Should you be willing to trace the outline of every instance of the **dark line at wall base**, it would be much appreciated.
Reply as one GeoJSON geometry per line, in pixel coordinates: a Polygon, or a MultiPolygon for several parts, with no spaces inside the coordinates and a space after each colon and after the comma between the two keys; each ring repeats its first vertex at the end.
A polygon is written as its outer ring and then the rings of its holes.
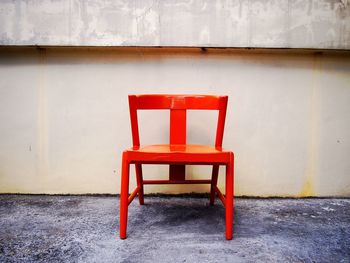
{"type": "MultiPolygon", "coordinates": [[[[97,197],[119,197],[119,194],[106,194],[108,193],[100,194],[88,194],[90,193],[82,194],[40,194],[20,193],[0,193],[0,196],[45,196],[49,197],[54,196],[65,196],[70,197],[68,196],[97,197]]],[[[297,197],[270,196],[248,196],[245,195],[241,196],[235,196],[236,199],[350,199],[350,197],[338,196],[324,196],[320,197],[318,196],[297,197]]],[[[209,198],[209,193],[197,193],[192,192],[192,193],[175,194],[171,194],[155,193],[145,194],[145,198],[150,197],[156,197],[169,198],[173,197],[182,198],[209,198]]]]}

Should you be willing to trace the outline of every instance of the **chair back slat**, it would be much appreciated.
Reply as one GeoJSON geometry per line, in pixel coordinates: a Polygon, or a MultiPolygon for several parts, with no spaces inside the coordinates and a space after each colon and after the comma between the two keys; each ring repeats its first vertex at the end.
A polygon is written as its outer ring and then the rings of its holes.
{"type": "Polygon", "coordinates": [[[170,144],[186,144],[186,110],[182,109],[173,109],[171,110],[170,111],[170,139],[170,144]]]}
{"type": "MultiPolygon", "coordinates": [[[[186,109],[181,109],[175,108],[177,109],[170,109],[170,144],[186,144],[186,109]]],[[[169,180],[176,181],[186,180],[185,179],[185,172],[186,170],[185,165],[170,165],[169,168],[169,180]]]]}

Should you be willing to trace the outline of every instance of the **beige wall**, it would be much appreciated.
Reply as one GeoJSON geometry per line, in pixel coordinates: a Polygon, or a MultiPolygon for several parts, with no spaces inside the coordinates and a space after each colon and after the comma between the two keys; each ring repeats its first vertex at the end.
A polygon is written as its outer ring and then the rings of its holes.
{"type": "MultiPolygon", "coordinates": [[[[225,94],[230,95],[224,146],[235,151],[236,157],[236,172],[235,185],[236,195],[269,196],[350,196],[350,52],[335,52],[314,53],[310,51],[219,50],[209,49],[206,53],[196,49],[131,49],[123,48],[111,49],[51,48],[46,50],[2,48],[0,52],[0,193],[119,193],[121,151],[131,145],[130,129],[126,94],[139,93],[196,93],[225,94]]],[[[141,143],[167,142],[168,116],[166,112],[142,112],[141,117],[141,143]]],[[[213,143],[215,117],[214,113],[191,112],[189,116],[189,143],[213,143]]],[[[207,192],[208,186],[146,186],[146,192],[176,193],[183,191],[207,192]]],[[[145,178],[166,177],[166,166],[150,166],[145,169],[145,178]]],[[[211,173],[207,168],[195,166],[187,169],[191,177],[201,178],[211,173]]],[[[219,184],[223,188],[224,176],[221,172],[219,184]]],[[[135,185],[134,175],[131,183],[135,185]]]]}

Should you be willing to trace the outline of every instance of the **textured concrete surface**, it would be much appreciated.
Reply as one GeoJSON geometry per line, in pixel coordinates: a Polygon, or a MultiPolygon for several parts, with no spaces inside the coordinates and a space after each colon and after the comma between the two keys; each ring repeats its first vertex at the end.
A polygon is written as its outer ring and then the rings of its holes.
{"type": "Polygon", "coordinates": [[[350,199],[236,199],[234,234],[234,238],[231,242],[224,239],[224,208],[218,203],[213,207],[208,206],[208,199],[196,196],[174,197],[146,197],[146,205],[140,207],[135,200],[130,206],[128,238],[122,241],[118,237],[118,219],[119,197],[51,196],[0,195],[0,262],[7,262],[350,262],[350,199]]]}
{"type": "Polygon", "coordinates": [[[34,45],[113,46],[202,46],[233,47],[311,48],[350,49],[350,4],[348,0],[229,0],[179,0],[175,1],[167,0],[119,0],[115,1],[105,0],[66,0],[62,1],[50,0],[39,0],[35,1],[25,0],[2,0],[0,4],[0,45],[34,45]]]}

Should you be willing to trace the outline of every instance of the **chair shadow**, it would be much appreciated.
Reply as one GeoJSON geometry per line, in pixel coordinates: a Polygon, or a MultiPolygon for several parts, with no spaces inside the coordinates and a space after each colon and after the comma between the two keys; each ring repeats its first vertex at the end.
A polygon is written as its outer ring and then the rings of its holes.
{"type": "Polygon", "coordinates": [[[142,236],[146,234],[165,233],[173,232],[179,234],[195,233],[201,235],[223,235],[225,228],[225,208],[217,201],[214,206],[209,205],[209,200],[187,199],[170,198],[165,200],[145,200],[145,205],[141,206],[137,204],[130,207],[129,212],[128,232],[134,236],[142,236]]]}

